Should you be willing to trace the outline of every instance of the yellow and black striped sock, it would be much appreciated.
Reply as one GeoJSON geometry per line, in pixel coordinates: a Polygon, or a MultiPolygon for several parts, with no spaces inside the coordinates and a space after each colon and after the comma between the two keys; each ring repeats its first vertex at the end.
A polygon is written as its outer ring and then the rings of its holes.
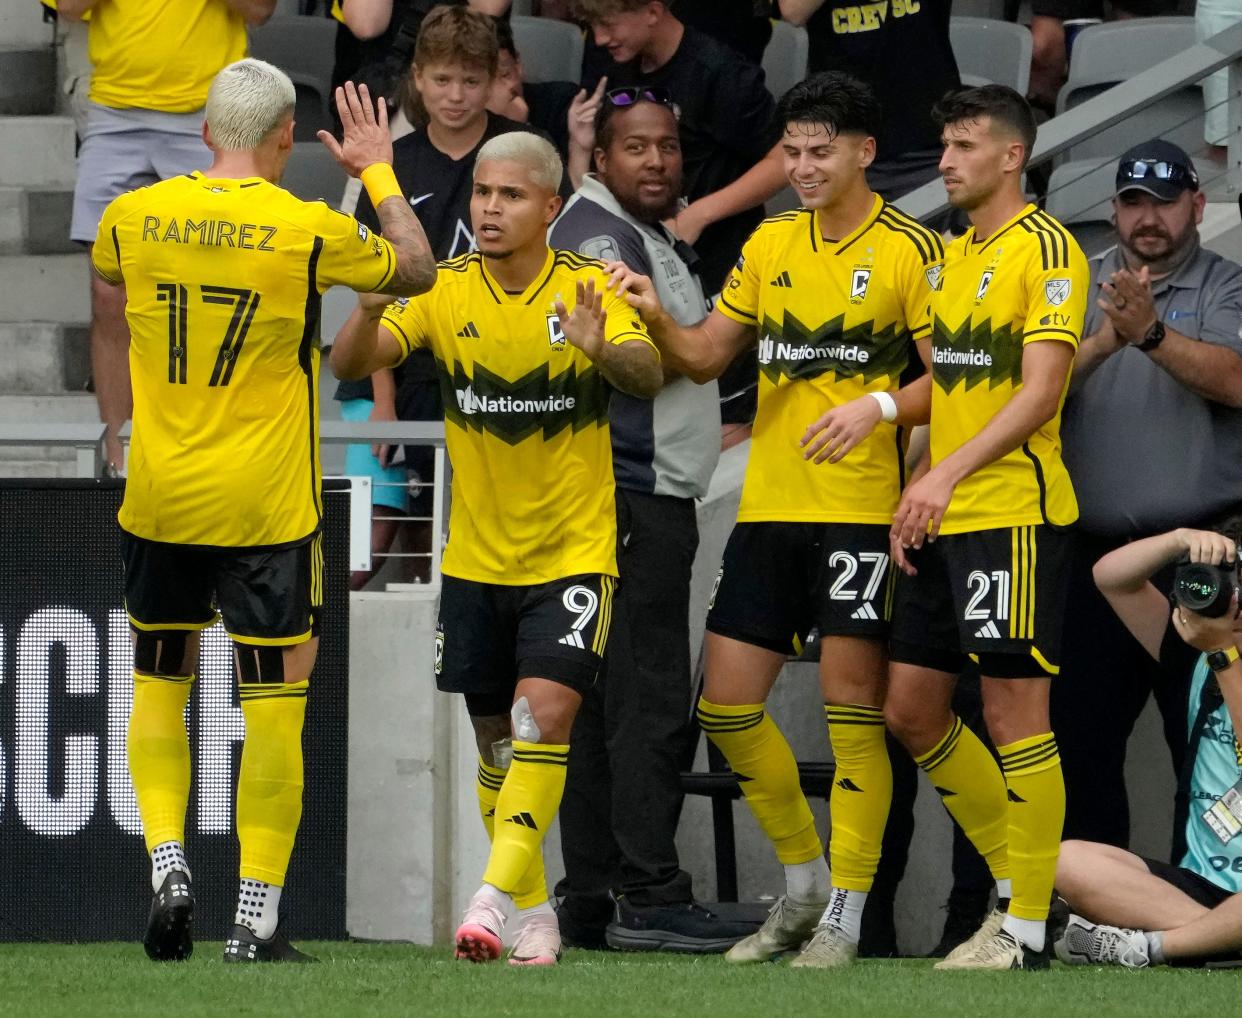
{"type": "Polygon", "coordinates": [[[542,841],[558,810],[564,789],[569,746],[531,743],[514,739],[513,744],[513,761],[500,788],[495,808],[493,845],[483,880],[516,899],[519,889],[529,890],[527,872],[541,857],[542,841]]]}
{"type": "Polygon", "coordinates": [[[305,717],[309,681],[293,683],[238,683],[239,696],[246,727],[237,788],[237,828],[241,849],[240,877],[283,886],[302,810],[303,774],[302,730],[305,717]]]}
{"type": "Polygon", "coordinates": [[[995,760],[979,738],[955,716],[949,731],[931,751],[914,760],[927,773],[947,809],[985,860],[994,879],[999,880],[1011,877],[1007,848],[1009,818],[1005,782],[995,760]]]}
{"type": "Polygon", "coordinates": [[[772,842],[781,863],[791,865],[822,858],[823,850],[809,805],[801,789],[796,761],[786,741],[761,704],[745,705],[719,705],[700,697],[697,709],[697,718],[702,729],[723,754],[737,776],[746,800],[759,824],[772,842]]]}
{"type": "Polygon", "coordinates": [[[835,765],[834,781],[830,802],[831,829],[829,855],[833,887],[847,890],[870,891],[879,859],[882,840],[892,797],[892,772],[885,741],[885,728],[882,708],[864,705],[839,705],[825,704],[824,708],[835,765]]]}
{"type": "Polygon", "coordinates": [[[1008,839],[1013,891],[1009,914],[1021,919],[1043,921],[1048,915],[1065,815],[1065,791],[1058,748],[1054,735],[1049,732],[1026,738],[998,748],[1008,792],[1008,839]]]}
{"type": "MultiPolygon", "coordinates": [[[[483,823],[490,842],[494,837],[495,809],[507,771],[487,764],[480,757],[476,781],[476,790],[483,823]]],[[[548,901],[547,883],[541,849],[533,858],[530,866],[513,892],[512,897],[518,908],[529,908],[548,901]]]]}
{"type": "Polygon", "coordinates": [[[184,830],[191,780],[191,758],[185,722],[185,711],[195,677],[135,674],[133,704],[128,726],[127,745],[128,762],[148,853],[158,845],[172,841],[184,844],[184,830]]]}

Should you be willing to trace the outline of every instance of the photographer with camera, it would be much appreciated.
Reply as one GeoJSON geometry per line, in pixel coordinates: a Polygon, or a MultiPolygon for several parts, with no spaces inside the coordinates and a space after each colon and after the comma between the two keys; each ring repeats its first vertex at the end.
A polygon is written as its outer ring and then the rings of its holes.
{"type": "Polygon", "coordinates": [[[1096,584],[1123,624],[1143,648],[1183,690],[1185,747],[1175,804],[1175,857],[1180,865],[1144,858],[1109,844],[1072,840],[1062,843],[1055,886],[1074,914],[1056,944],[1057,957],[1069,964],[1117,964],[1133,968],[1164,963],[1193,963],[1242,948],[1242,755],[1232,718],[1242,718],[1242,663],[1239,659],[1238,539],[1242,534],[1242,516],[1233,516],[1220,527],[1221,533],[1181,529],[1128,544],[1099,559],[1093,571],[1096,584]],[[1174,562],[1173,609],[1151,579],[1174,562]]]}

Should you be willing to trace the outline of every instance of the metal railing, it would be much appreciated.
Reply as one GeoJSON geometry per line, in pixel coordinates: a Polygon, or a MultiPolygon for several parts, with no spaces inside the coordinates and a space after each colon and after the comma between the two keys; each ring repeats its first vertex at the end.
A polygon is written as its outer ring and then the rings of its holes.
{"type": "Polygon", "coordinates": [[[69,448],[75,450],[75,476],[81,478],[96,478],[100,476],[103,464],[102,445],[105,427],[101,422],[81,423],[58,423],[0,423],[0,447],[46,447],[69,448]]]}

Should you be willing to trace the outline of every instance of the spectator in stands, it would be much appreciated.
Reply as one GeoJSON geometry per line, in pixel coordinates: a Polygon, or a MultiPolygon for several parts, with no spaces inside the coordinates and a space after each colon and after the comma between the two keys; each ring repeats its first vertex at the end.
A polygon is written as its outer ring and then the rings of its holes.
{"type": "MultiPolygon", "coordinates": [[[[765,87],[762,70],[727,46],[696,29],[682,25],[664,0],[574,0],[575,15],[589,26],[598,45],[608,48],[609,64],[585,72],[583,86],[593,90],[602,74],[610,87],[639,86],[664,88],[678,106],[686,198],[711,220],[706,226],[678,216],[677,233],[694,246],[701,259],[699,275],[709,296],[718,293],[746,238],[763,218],[762,203],[785,184],[779,159],[764,159],[776,140],[773,127],[774,100],[765,87]],[[721,202],[720,194],[761,160],[765,170],[756,183],[743,190],[732,189],[721,202]]],[[[751,351],[720,382],[725,424],[746,425],[754,415],[756,364],[751,351]]]]}
{"type": "MultiPolygon", "coordinates": [[[[89,12],[89,50],[93,65],[86,128],[81,140],[70,238],[90,246],[95,240],[100,217],[110,202],[124,191],[207,167],[212,157],[202,140],[203,110],[211,80],[222,67],[246,55],[246,23],[260,24],[271,15],[276,0],[190,0],[178,5],[139,0],[59,0],[60,15],[80,20],[89,12]]],[[[118,432],[132,411],[124,289],[110,286],[92,277],[90,340],[93,382],[102,419],[107,426],[105,454],[108,467],[115,472],[123,468],[123,451],[118,432]]]]}
{"type": "MultiPolygon", "coordinates": [[[[1207,144],[1217,149],[1216,156],[1223,159],[1225,155],[1223,148],[1227,145],[1229,132],[1227,99],[1228,95],[1228,68],[1216,72],[1201,82],[1205,109],[1204,139],[1207,144]]],[[[1201,41],[1227,29],[1242,20],[1242,5],[1236,0],[1197,0],[1194,10],[1196,38],[1201,41]]]]}
{"type": "Polygon", "coordinates": [[[693,27],[727,45],[756,65],[761,64],[765,48],[772,36],[771,5],[765,0],[673,0],[674,13],[683,24],[693,27]]]}
{"type": "MultiPolygon", "coordinates": [[[[347,80],[366,83],[373,95],[383,95],[391,102],[396,99],[397,88],[410,66],[420,24],[439,0],[332,0],[330,13],[339,23],[336,40],[332,85],[334,89],[347,80]]],[[[445,0],[497,17],[506,15],[511,0],[445,0]]]]}
{"type": "Polygon", "coordinates": [[[1170,616],[1168,599],[1152,578],[1181,559],[1218,566],[1237,576],[1242,517],[1234,517],[1222,525],[1219,533],[1181,529],[1131,543],[1104,556],[1093,570],[1100,590],[1142,650],[1168,672],[1179,710],[1179,740],[1186,756],[1176,804],[1175,865],[1135,855],[1109,844],[1072,840],[1062,844],[1055,885],[1074,913],[1055,948],[1062,961],[1074,964],[1118,964],[1132,969],[1166,963],[1192,964],[1242,949],[1242,843],[1238,837],[1237,791],[1242,779],[1242,751],[1238,747],[1236,718],[1242,717],[1242,688],[1237,591],[1223,613],[1213,618],[1178,604],[1170,616]]]}
{"type": "MultiPolygon", "coordinates": [[[[1075,362],[1065,420],[1065,455],[1080,505],[1079,541],[1069,572],[1062,672],[1053,686],[1052,709],[1067,782],[1066,836],[1126,847],[1131,833],[1123,769],[1128,736],[1153,687],[1165,717],[1167,738],[1178,767],[1184,742],[1180,693],[1120,623],[1095,588],[1090,572],[1095,561],[1115,548],[1185,521],[1200,526],[1242,503],[1242,267],[1200,247],[1198,228],[1205,202],[1192,161],[1178,146],[1158,140],[1134,146],[1119,160],[1113,204],[1119,245],[1091,262],[1091,285],[1084,339],[1075,362]]],[[[1167,590],[1168,577],[1160,574],[1155,581],[1167,590]]]]}
{"type": "MultiPolygon", "coordinates": [[[[443,5],[433,8],[422,21],[408,77],[426,115],[426,124],[394,142],[394,168],[403,193],[419,214],[437,261],[472,252],[476,246],[470,223],[469,205],[474,161],[484,142],[502,133],[531,128],[488,111],[487,105],[499,62],[495,20],[464,5],[443,5]]],[[[405,360],[395,378],[387,370],[377,379],[340,383],[335,397],[343,402],[343,415],[373,420],[441,421],[444,412],[431,353],[421,349],[405,360]]],[[[434,452],[430,447],[407,446],[402,457],[418,487],[409,500],[410,513],[421,518],[432,515],[434,452]]],[[[411,551],[430,552],[430,523],[418,523],[406,528],[411,551]]],[[[356,215],[370,229],[381,228],[370,199],[361,196],[356,215]]],[[[377,546],[387,549],[395,536],[395,525],[381,519],[377,546]]]]}
{"type": "MultiPolygon", "coordinates": [[[[691,876],[680,869],[675,839],[683,798],[679,776],[686,754],[692,683],[689,638],[690,579],[698,541],[695,500],[704,496],[719,454],[719,404],[715,381],[700,385],[665,368],[666,385],[654,402],[614,393],[609,413],[617,493],[619,586],[601,682],[587,694],[575,722],[565,796],[560,818],[566,877],[559,914],[563,936],[579,946],[602,946],[616,894],[615,921],[607,930],[607,943],[616,948],[647,950],[722,951],[754,929],[748,925],[724,922],[693,902],[691,876]]],[[[676,116],[663,95],[632,87],[609,93],[595,124],[597,176],[587,176],[549,235],[552,245],[606,261],[624,261],[632,270],[655,279],[664,305],[678,322],[693,326],[709,311],[693,266],[698,258],[660,224],[672,214],[681,190],[681,154],[676,116]]]]}
{"type": "Polygon", "coordinates": [[[123,532],[124,592],[134,646],[134,695],[128,730],[128,762],[152,866],[153,899],[144,945],[152,960],[182,960],[192,953],[193,894],[183,835],[192,774],[185,715],[199,656],[201,633],[221,617],[232,642],[245,735],[236,791],[237,830],[241,847],[238,907],[223,955],[227,962],[307,961],[288,941],[280,918],[281,893],[301,814],[303,787],[302,733],[310,676],[317,654],[323,563],[315,394],[319,354],[314,332],[318,296],[332,285],[413,296],[435,283],[435,263],[415,215],[396,189],[386,119],[375,113],[365,90],[338,93],[345,138],[328,146],[347,173],[368,177],[389,241],[319,203],[304,203],[277,186],[293,145],[294,85],[282,71],[260,61],[242,60],[223,69],[209,86],[203,137],[215,157],[207,172],[183,175],[119,196],[103,212],[91,258],[102,284],[126,289],[135,400],[131,469],[118,519],[123,532]]]}
{"type": "Polygon", "coordinates": [[[877,158],[868,171],[868,181],[875,191],[890,201],[937,176],[941,149],[939,132],[931,117],[931,106],[945,93],[961,84],[949,34],[951,0],[895,0],[885,9],[882,5],[844,0],[778,0],[783,19],[806,27],[809,38],[809,72],[838,68],[869,84],[877,95],[884,117],[877,139],[877,158]]]}

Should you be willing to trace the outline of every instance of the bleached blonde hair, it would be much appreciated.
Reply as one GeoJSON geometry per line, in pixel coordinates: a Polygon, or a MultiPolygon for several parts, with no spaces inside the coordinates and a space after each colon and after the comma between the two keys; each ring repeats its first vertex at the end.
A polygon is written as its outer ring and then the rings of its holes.
{"type": "Polygon", "coordinates": [[[523,164],[531,170],[532,178],[537,184],[557,193],[561,184],[563,169],[560,157],[553,145],[541,136],[527,131],[513,131],[493,137],[483,145],[477,154],[475,167],[486,161],[513,161],[523,164]]]}
{"type": "Polygon", "coordinates": [[[278,68],[261,60],[246,58],[226,66],[217,74],[210,87],[206,103],[206,119],[215,147],[229,151],[256,150],[270,133],[292,115],[296,100],[295,88],[288,76],[278,68]]]}

